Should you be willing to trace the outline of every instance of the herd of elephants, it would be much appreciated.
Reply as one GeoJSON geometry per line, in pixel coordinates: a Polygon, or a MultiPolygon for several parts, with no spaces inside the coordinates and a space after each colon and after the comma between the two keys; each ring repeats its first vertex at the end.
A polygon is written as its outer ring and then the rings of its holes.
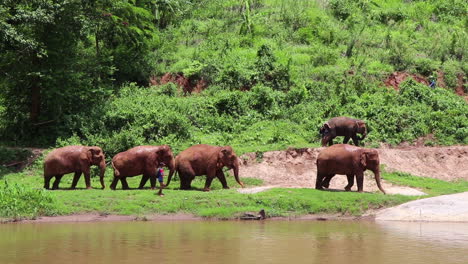
{"type": "MultiPolygon", "coordinates": [[[[180,190],[191,189],[191,183],[195,176],[207,175],[203,191],[209,191],[212,180],[217,177],[225,189],[229,189],[223,170],[223,166],[233,170],[235,179],[240,186],[245,187],[239,178],[239,160],[231,146],[214,146],[201,144],[192,146],[181,152],[175,158],[169,145],[153,146],[138,146],[117,154],[113,157],[111,162],[114,172],[114,177],[110,187],[114,191],[119,180],[123,189],[129,189],[126,178],[141,175],[143,175],[138,188],[143,189],[149,178],[152,190],[156,187],[158,164],[165,164],[169,169],[169,175],[166,184],[160,183],[159,193],[162,197],[162,189],[170,184],[173,174],[177,172],[180,179],[180,190]]],[[[363,192],[364,170],[370,170],[374,173],[378,188],[385,194],[381,184],[379,166],[380,162],[377,150],[358,147],[359,141],[364,139],[367,133],[366,124],[361,120],[341,116],[329,119],[319,130],[322,137],[322,146],[330,145],[319,153],[316,163],[317,167],[316,189],[328,188],[332,177],[336,174],[342,174],[347,176],[348,183],[344,190],[350,191],[356,177],[358,192],[363,192]],[[344,136],[343,144],[333,145],[333,139],[338,136],[344,136]],[[355,146],[346,144],[349,139],[353,140],[355,146]],[[357,134],[361,134],[360,138],[357,134]]],[[[100,147],[94,146],[67,146],[53,150],[46,156],[44,163],[44,188],[49,189],[51,178],[56,177],[51,189],[58,189],[60,181],[64,174],[74,173],[71,189],[75,188],[81,175],[84,174],[86,188],[91,190],[90,175],[90,166],[97,165],[100,169],[100,181],[102,189],[105,189],[104,178],[106,163],[104,153],[100,147]]]]}

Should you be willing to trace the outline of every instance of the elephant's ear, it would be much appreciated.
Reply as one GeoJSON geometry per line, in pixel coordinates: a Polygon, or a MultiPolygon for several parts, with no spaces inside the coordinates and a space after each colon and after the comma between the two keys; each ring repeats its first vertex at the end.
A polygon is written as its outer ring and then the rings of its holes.
{"type": "Polygon", "coordinates": [[[219,152],[218,154],[217,163],[217,167],[222,167],[224,166],[224,162],[222,161],[224,161],[226,156],[227,156],[229,152],[228,148],[224,147],[222,147],[219,152]]]}
{"type": "Polygon", "coordinates": [[[330,124],[327,122],[320,128],[320,133],[323,134],[324,134],[331,130],[330,124]]]}
{"type": "Polygon", "coordinates": [[[165,154],[168,150],[168,146],[161,146],[156,152],[158,156],[161,156],[165,154]]]}
{"type": "Polygon", "coordinates": [[[93,157],[100,152],[94,147],[88,147],[86,152],[87,158],[90,163],[93,163],[93,157]]]}
{"type": "Polygon", "coordinates": [[[367,163],[367,153],[364,151],[363,151],[360,156],[360,163],[364,169],[365,167],[366,169],[367,163]]]}

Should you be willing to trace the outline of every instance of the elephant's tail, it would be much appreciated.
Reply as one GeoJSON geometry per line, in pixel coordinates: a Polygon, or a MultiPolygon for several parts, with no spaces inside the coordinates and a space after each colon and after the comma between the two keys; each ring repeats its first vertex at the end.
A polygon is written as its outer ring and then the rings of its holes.
{"type": "Polygon", "coordinates": [[[111,164],[113,168],[114,172],[114,176],[115,178],[119,178],[120,177],[120,173],[118,169],[116,167],[113,161],[112,160],[111,164]]]}

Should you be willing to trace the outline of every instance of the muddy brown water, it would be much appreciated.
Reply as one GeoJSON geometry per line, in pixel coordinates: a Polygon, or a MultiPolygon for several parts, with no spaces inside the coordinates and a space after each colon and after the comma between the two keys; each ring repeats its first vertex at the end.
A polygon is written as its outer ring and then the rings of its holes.
{"type": "Polygon", "coordinates": [[[440,263],[468,263],[468,224],[427,223],[331,221],[179,221],[173,222],[100,222],[78,223],[42,223],[4,224],[0,225],[0,263],[194,263],[356,263],[363,264],[372,263],[423,264],[440,263]]]}

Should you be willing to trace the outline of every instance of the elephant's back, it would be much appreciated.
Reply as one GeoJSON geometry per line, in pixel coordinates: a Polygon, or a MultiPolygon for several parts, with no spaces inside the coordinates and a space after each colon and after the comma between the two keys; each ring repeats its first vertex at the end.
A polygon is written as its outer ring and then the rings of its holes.
{"type": "Polygon", "coordinates": [[[185,160],[194,160],[207,156],[211,156],[216,150],[221,148],[221,147],[203,144],[198,144],[200,145],[195,145],[188,148],[180,152],[178,156],[180,161],[185,160]]]}
{"type": "Polygon", "coordinates": [[[317,157],[317,160],[328,160],[340,158],[343,159],[348,158],[352,158],[353,152],[359,150],[359,147],[354,146],[346,144],[335,144],[322,150],[317,157]]]}
{"type": "Polygon", "coordinates": [[[44,160],[45,164],[55,161],[63,159],[72,158],[78,157],[82,152],[84,146],[65,146],[67,147],[63,147],[52,150],[46,157],[44,160]]]}

